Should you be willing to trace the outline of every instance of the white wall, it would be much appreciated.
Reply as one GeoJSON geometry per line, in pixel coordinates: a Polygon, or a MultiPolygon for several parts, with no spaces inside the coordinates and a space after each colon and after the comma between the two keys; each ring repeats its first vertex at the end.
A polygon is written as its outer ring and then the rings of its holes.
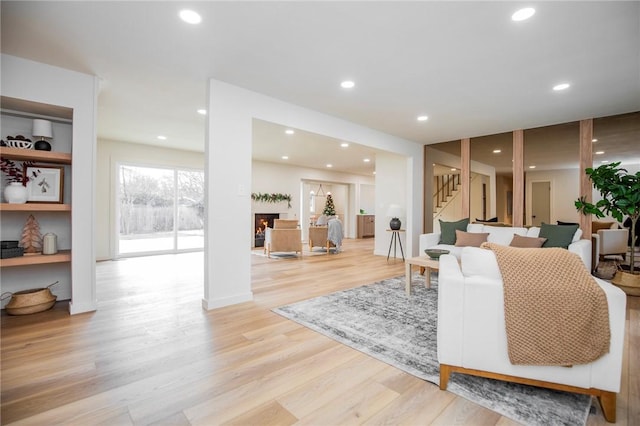
{"type": "MultiPolygon", "coordinates": [[[[406,189],[408,177],[406,172],[408,168],[406,157],[393,154],[380,154],[376,156],[376,183],[375,192],[376,206],[375,213],[376,217],[375,226],[375,243],[374,254],[388,256],[392,233],[389,225],[391,218],[387,214],[387,210],[392,203],[400,206],[406,211],[409,199],[406,189]]],[[[406,259],[412,252],[406,249],[407,244],[405,231],[399,233],[406,259]]],[[[407,230],[407,213],[399,217],[401,224],[401,229],[407,230]]],[[[396,252],[399,258],[401,254],[399,246],[396,252]]]]}
{"type": "MultiPolygon", "coordinates": [[[[422,215],[422,147],[418,144],[360,126],[346,121],[297,106],[254,92],[212,79],[209,83],[207,139],[205,145],[207,184],[206,196],[207,210],[205,225],[205,290],[203,306],[206,310],[252,299],[250,269],[251,255],[246,248],[251,246],[251,235],[245,231],[251,222],[251,201],[250,196],[252,184],[251,170],[252,120],[256,118],[303,130],[341,139],[406,156],[404,174],[406,180],[403,192],[413,195],[407,201],[407,233],[410,237],[407,242],[407,251],[411,253],[417,249],[422,215]],[[215,236],[208,230],[213,226],[216,230],[215,236]]],[[[379,200],[377,189],[379,179],[394,179],[378,173],[376,177],[376,203],[388,204],[388,200],[379,200]]]]}
{"type": "MultiPolygon", "coordinates": [[[[73,212],[71,220],[71,243],[72,251],[71,274],[71,301],[69,309],[71,314],[96,310],[95,275],[95,227],[96,119],[98,82],[96,77],[3,54],[1,60],[1,88],[3,96],[69,108],[73,109],[72,146],[72,167],[71,186],[73,190],[71,200],[73,212]]],[[[5,277],[3,270],[3,285],[5,277]]]]}
{"type": "Polygon", "coordinates": [[[96,254],[97,260],[113,259],[116,254],[116,207],[114,203],[117,190],[117,179],[115,175],[117,164],[134,164],[144,166],[154,166],[179,167],[187,169],[204,169],[204,153],[158,147],[147,145],[100,139],[97,146],[97,151],[96,212],[96,254]]]}

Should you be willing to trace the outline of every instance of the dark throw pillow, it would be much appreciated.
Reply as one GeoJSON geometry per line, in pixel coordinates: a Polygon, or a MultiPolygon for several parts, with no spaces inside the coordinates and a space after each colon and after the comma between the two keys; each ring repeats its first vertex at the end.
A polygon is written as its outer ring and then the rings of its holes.
{"type": "Polygon", "coordinates": [[[440,239],[440,244],[445,244],[454,245],[456,241],[456,230],[466,231],[469,223],[469,218],[467,218],[454,222],[445,222],[439,219],[440,225],[441,234],[440,239]]]}
{"type": "Polygon", "coordinates": [[[542,223],[539,235],[542,238],[547,238],[547,240],[542,247],[557,247],[568,248],[572,240],[575,233],[579,226],[577,224],[571,225],[555,225],[542,223]]]}
{"type": "Polygon", "coordinates": [[[495,217],[488,219],[484,220],[476,218],[476,222],[481,223],[496,223],[498,222],[498,218],[496,217],[495,217]]]}
{"type": "Polygon", "coordinates": [[[521,236],[517,234],[514,234],[513,238],[510,244],[511,247],[526,248],[538,248],[542,247],[547,240],[546,238],[521,236]]]}

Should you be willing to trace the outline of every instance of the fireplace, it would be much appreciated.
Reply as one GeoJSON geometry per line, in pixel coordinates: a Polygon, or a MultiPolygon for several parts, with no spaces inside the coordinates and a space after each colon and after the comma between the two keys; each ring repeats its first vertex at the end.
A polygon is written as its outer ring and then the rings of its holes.
{"type": "Polygon", "coordinates": [[[254,216],[255,243],[254,244],[255,247],[264,247],[265,232],[267,226],[273,229],[274,219],[279,219],[280,214],[276,213],[275,214],[269,213],[256,213],[254,216]]]}

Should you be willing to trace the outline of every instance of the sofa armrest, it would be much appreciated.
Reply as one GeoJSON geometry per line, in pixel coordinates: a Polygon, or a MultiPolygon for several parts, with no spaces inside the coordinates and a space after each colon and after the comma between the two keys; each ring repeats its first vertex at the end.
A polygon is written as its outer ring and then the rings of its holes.
{"type": "Polygon", "coordinates": [[[592,270],[592,263],[591,258],[592,254],[591,250],[592,246],[591,240],[587,239],[582,239],[572,243],[568,246],[568,250],[573,253],[578,254],[587,268],[591,272],[592,270]]]}
{"type": "Polygon", "coordinates": [[[438,293],[438,313],[437,344],[438,362],[442,364],[457,365],[462,365],[462,345],[464,320],[463,313],[464,286],[465,280],[456,256],[450,255],[441,255],[439,262],[438,293]]]}
{"type": "Polygon", "coordinates": [[[440,240],[441,233],[429,233],[425,234],[421,234],[419,237],[419,254],[423,254],[425,249],[430,248],[439,244],[440,240]]]}

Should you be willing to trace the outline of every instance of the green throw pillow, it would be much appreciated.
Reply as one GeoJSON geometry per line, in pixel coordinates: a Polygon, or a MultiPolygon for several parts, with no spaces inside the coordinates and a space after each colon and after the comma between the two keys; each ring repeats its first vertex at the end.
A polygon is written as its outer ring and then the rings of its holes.
{"type": "Polygon", "coordinates": [[[467,218],[454,222],[445,222],[439,219],[440,225],[441,234],[440,239],[440,244],[445,244],[454,245],[456,241],[456,230],[458,230],[466,232],[469,222],[469,218],[467,218]]]}
{"type": "Polygon", "coordinates": [[[539,237],[543,238],[547,238],[547,240],[542,247],[557,247],[568,248],[572,241],[574,235],[579,226],[580,225],[555,225],[542,223],[540,231],[539,237]]]}

